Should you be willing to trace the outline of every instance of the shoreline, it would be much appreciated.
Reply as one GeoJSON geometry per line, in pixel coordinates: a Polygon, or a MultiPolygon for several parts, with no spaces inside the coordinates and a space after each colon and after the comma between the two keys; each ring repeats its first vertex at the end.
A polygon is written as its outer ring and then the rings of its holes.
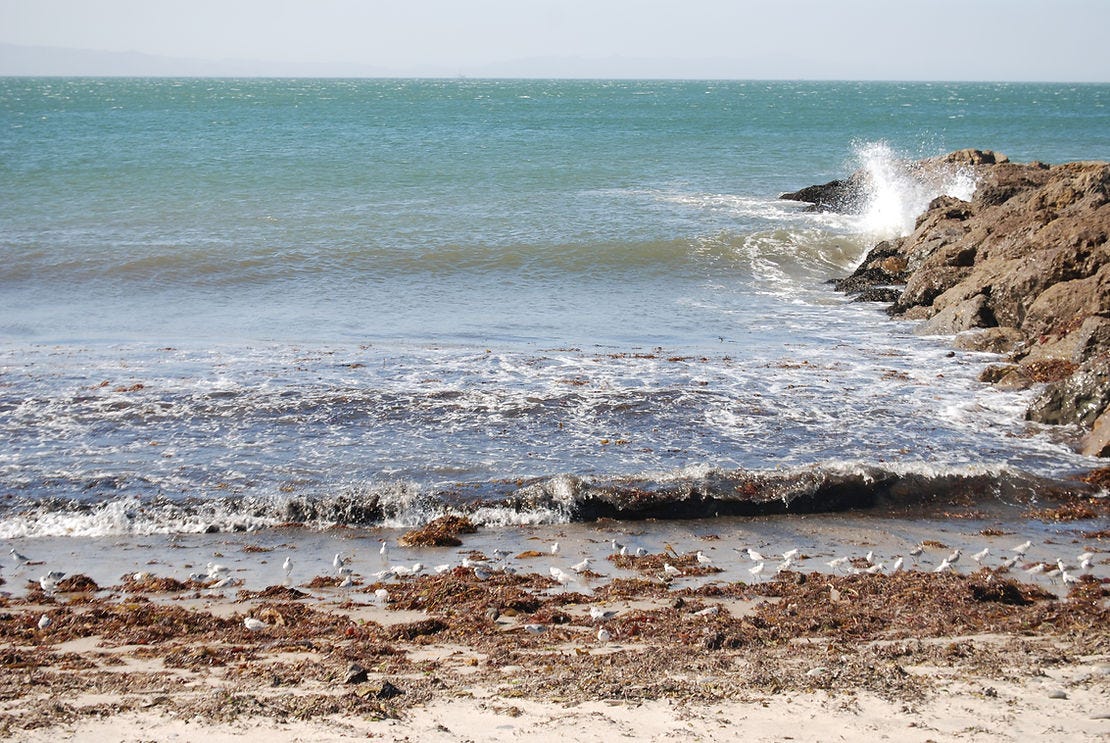
{"type": "MultiPolygon", "coordinates": [[[[1,735],[41,741],[68,735],[84,740],[215,738],[330,740],[371,735],[388,740],[542,739],[554,730],[599,741],[618,734],[648,739],[680,734],[706,740],[781,739],[784,726],[796,725],[796,739],[821,739],[835,726],[849,741],[885,734],[908,740],[997,740],[1000,733],[1054,740],[1094,739],[1110,732],[1110,565],[1104,521],[1042,522],[937,518],[931,521],[840,514],[669,522],[616,522],[480,529],[456,547],[401,547],[399,530],[336,530],[293,544],[293,534],[190,535],[161,544],[143,538],[102,540],[102,560],[120,570],[133,564],[151,575],[116,581],[98,593],[46,595],[39,589],[0,599],[1,735]],[[233,584],[217,590],[206,580],[183,591],[160,590],[174,571],[203,570],[205,556],[227,566],[233,584]],[[343,590],[329,561],[336,550],[349,557],[356,584],[343,590]],[[418,560],[427,564],[419,576],[375,576],[384,564],[408,566],[418,560]],[[999,565],[1021,541],[1031,541],[1021,562],[1007,571],[999,565]],[[1066,585],[1047,573],[1058,558],[1077,579],[1066,585]],[[649,553],[640,557],[613,555],[611,540],[649,553]],[[291,586],[282,585],[280,564],[290,554],[295,566],[291,586]],[[765,573],[754,575],[748,548],[763,552],[765,573]],[[800,550],[787,570],[774,574],[790,545],[800,550]],[[953,570],[935,571],[955,548],[963,551],[953,570]],[[1092,565],[1085,573],[1075,561],[1080,550],[1092,552],[1092,565]],[[268,625],[254,632],[243,625],[249,615],[268,625]],[[570,568],[586,555],[593,560],[581,574],[570,568]],[[389,560],[379,558],[380,539],[388,540],[389,560]],[[843,567],[828,567],[836,555],[851,558],[843,567]],[[970,554],[988,547],[980,568],[970,554]],[[907,552],[919,543],[925,547],[916,559],[907,552]],[[589,610],[617,612],[595,620],[589,610]],[[563,586],[552,566],[570,577],[563,586]],[[906,567],[891,572],[897,555],[906,567]],[[1037,576],[1022,571],[1042,564],[1037,576]]],[[[24,580],[60,566],[55,562],[24,567],[24,580]]],[[[68,563],[82,565],[79,540],[71,541],[68,563]]]]}

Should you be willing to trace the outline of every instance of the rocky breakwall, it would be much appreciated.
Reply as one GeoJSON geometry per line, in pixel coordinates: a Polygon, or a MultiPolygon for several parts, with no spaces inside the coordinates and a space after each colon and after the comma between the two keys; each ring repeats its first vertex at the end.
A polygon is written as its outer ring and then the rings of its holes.
{"type": "MultiPolygon", "coordinates": [[[[978,183],[970,202],[943,195],[931,201],[910,235],[876,244],[851,277],[837,282],[839,288],[864,300],[891,302],[890,315],[920,322],[919,334],[954,335],[957,348],[1007,354],[1007,363],[988,366],[981,379],[1009,389],[1043,385],[1027,413],[1028,419],[1048,424],[1077,424],[1087,431],[1077,446],[1087,455],[1110,457],[1110,162],[1075,162],[1052,166],[1042,163],[1014,164],[997,153],[967,150],[906,166],[913,178],[956,166],[971,169],[978,183]]],[[[855,176],[835,186],[837,204],[859,204],[850,184],[865,184],[866,178],[855,176]]]]}

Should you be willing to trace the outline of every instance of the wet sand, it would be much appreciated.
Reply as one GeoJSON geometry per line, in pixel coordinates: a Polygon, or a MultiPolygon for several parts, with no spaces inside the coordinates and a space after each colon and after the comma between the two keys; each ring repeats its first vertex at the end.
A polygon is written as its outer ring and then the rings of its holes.
{"type": "Polygon", "coordinates": [[[6,560],[0,619],[0,735],[21,740],[339,739],[371,736],[387,740],[644,739],[856,740],[886,736],[901,740],[1095,740],[1110,734],[1110,569],[1105,518],[1068,522],[987,518],[968,512],[960,518],[897,518],[852,514],[667,522],[600,523],[480,529],[457,547],[400,547],[401,530],[275,530],[255,533],[22,541],[11,545],[38,563],[15,568],[6,560]],[[35,581],[51,569],[90,576],[97,591],[44,593],[35,581]],[[346,556],[353,585],[341,588],[334,554],[346,556]],[[999,566],[1025,540],[1032,544],[1010,570],[999,566]],[[211,562],[228,568],[216,578],[191,579],[211,562]],[[422,563],[417,576],[376,573],[422,563]],[[748,548],[762,553],[764,569],[755,576],[748,548]],[[962,551],[952,570],[935,570],[957,548],[962,551]],[[1049,574],[1060,559],[1073,582],[1049,574]],[[798,549],[792,564],[779,573],[783,552],[798,549]],[[1076,558],[1087,551],[1093,556],[1085,570],[1076,558]],[[287,556],[294,563],[288,580],[281,566],[287,556]],[[970,557],[987,547],[981,566],[970,557]],[[247,616],[265,625],[248,630],[247,616]],[[590,557],[589,569],[571,567],[590,557]]]}

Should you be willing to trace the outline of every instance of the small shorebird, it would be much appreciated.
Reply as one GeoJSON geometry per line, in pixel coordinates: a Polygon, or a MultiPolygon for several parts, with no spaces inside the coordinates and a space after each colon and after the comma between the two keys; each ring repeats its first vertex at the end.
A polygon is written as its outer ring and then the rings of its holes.
{"type": "Polygon", "coordinates": [[[526,624],[522,626],[524,630],[532,634],[540,634],[546,631],[546,626],[541,624],[526,624]]]}
{"type": "Polygon", "coordinates": [[[485,570],[478,566],[474,566],[472,569],[474,575],[478,580],[485,581],[491,577],[491,573],[485,570]]]}
{"type": "Polygon", "coordinates": [[[1028,540],[1023,543],[1011,548],[1010,551],[1014,552],[1020,557],[1025,555],[1025,554],[1032,545],[1031,540],[1028,540]]]}
{"type": "Polygon", "coordinates": [[[829,561],[826,564],[835,571],[838,570],[845,565],[849,563],[850,558],[846,556],[842,556],[829,561]]]}
{"type": "Polygon", "coordinates": [[[590,558],[587,557],[578,563],[572,565],[570,569],[576,573],[581,573],[589,569],[590,558]]]}
{"type": "Polygon", "coordinates": [[[44,614],[40,618],[37,625],[40,630],[44,630],[48,628],[52,623],[51,619],[48,615],[44,614]]]}
{"type": "Polygon", "coordinates": [[[267,624],[253,617],[248,616],[244,620],[244,626],[251,631],[259,631],[269,626],[267,624]]]}
{"type": "Polygon", "coordinates": [[[1046,567],[1044,563],[1039,562],[1024,570],[1025,573],[1029,575],[1035,575],[1039,574],[1044,573],[1046,567]]]}
{"type": "Polygon", "coordinates": [[[949,566],[953,565],[958,562],[961,556],[961,549],[956,549],[943,561],[948,563],[949,566]]]}
{"type": "Polygon", "coordinates": [[[387,541],[383,539],[379,550],[380,561],[384,564],[388,563],[389,559],[389,552],[388,545],[387,541]]]}
{"type": "Polygon", "coordinates": [[[900,555],[894,562],[891,567],[890,572],[895,573],[899,572],[902,568],[903,564],[903,559],[900,555]]]}
{"type": "Polygon", "coordinates": [[[764,562],[764,557],[760,553],[750,548],[746,548],[747,555],[751,561],[756,562],[764,562]]]}
{"type": "Polygon", "coordinates": [[[708,557],[704,555],[702,551],[698,550],[696,554],[696,559],[699,564],[707,566],[712,564],[712,560],[708,557]]]}
{"type": "Polygon", "coordinates": [[[376,603],[381,606],[385,606],[388,602],[389,594],[387,590],[383,588],[380,588],[375,590],[374,594],[376,603]]]}
{"type": "Polygon", "coordinates": [[[1092,567],[1093,553],[1089,552],[1084,552],[1076,557],[1080,569],[1086,571],[1092,567]]]}
{"type": "Polygon", "coordinates": [[[757,563],[754,567],[750,568],[748,571],[754,579],[757,579],[764,569],[765,563],[761,561],[757,563]]]}
{"type": "Polygon", "coordinates": [[[15,561],[19,565],[24,565],[33,561],[30,558],[16,551],[15,548],[10,548],[10,555],[11,559],[15,561]]]}
{"type": "Polygon", "coordinates": [[[951,563],[946,557],[932,572],[936,573],[940,573],[945,571],[951,569],[951,563]]]}
{"type": "Polygon", "coordinates": [[[715,605],[703,609],[696,612],[694,612],[694,616],[700,616],[705,617],[714,616],[718,614],[720,610],[720,606],[715,605]]]}
{"type": "Polygon", "coordinates": [[[282,564],[282,568],[288,580],[291,576],[293,566],[293,562],[291,557],[287,556],[282,564]]]}
{"type": "Polygon", "coordinates": [[[598,641],[604,643],[608,643],[611,639],[611,632],[603,627],[598,629],[597,636],[598,641]]]}
{"type": "Polygon", "coordinates": [[[785,562],[786,561],[790,561],[794,559],[799,553],[799,548],[793,548],[781,554],[785,562]]]}
{"type": "Polygon", "coordinates": [[[557,541],[551,545],[550,550],[550,554],[554,556],[559,553],[560,545],[557,541]]]}
{"type": "Polygon", "coordinates": [[[983,559],[988,556],[989,552],[989,548],[984,548],[978,552],[971,555],[971,559],[977,563],[977,564],[981,564],[983,559]]]}
{"type": "Polygon", "coordinates": [[[604,621],[610,619],[618,613],[616,610],[610,610],[602,609],[599,607],[591,606],[589,612],[591,619],[595,621],[604,621]]]}
{"type": "Polygon", "coordinates": [[[664,563],[663,568],[665,574],[669,576],[678,576],[682,575],[680,570],[669,563],[664,563]]]}

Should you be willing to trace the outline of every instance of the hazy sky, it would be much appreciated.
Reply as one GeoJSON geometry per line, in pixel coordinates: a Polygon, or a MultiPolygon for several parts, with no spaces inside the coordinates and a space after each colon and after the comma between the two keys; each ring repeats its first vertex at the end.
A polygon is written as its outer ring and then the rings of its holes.
{"type": "Polygon", "coordinates": [[[277,63],[284,72],[419,75],[540,75],[680,77],[1110,81],[1110,0],[562,0],[0,0],[0,43],[123,52],[203,60],[247,60],[277,63]]]}

